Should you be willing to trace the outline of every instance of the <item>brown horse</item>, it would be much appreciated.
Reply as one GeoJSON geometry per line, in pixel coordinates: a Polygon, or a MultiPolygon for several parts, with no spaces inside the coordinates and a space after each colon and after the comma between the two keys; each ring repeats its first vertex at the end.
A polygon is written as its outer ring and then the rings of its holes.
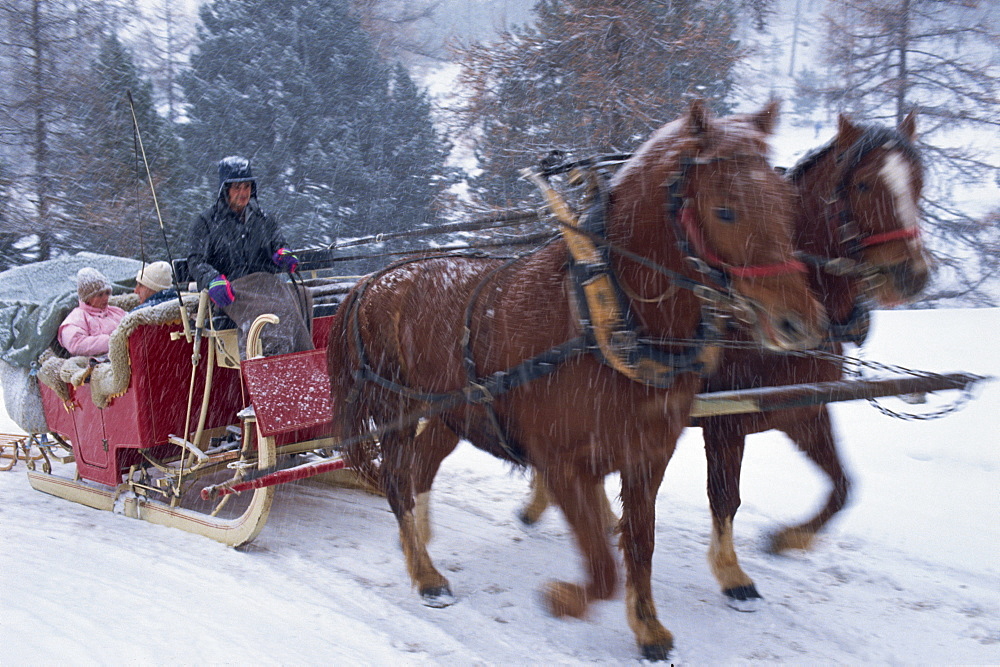
{"type": "MultiPolygon", "coordinates": [[[[869,299],[887,307],[912,299],[927,283],[928,269],[919,235],[918,208],[922,185],[922,167],[914,145],[915,120],[911,113],[895,131],[878,125],[860,126],[841,116],[834,140],[803,158],[787,175],[799,193],[794,232],[796,244],[811,266],[809,283],[830,317],[829,351],[840,355],[843,343],[861,344],[867,334],[869,299]]],[[[761,597],[751,579],[740,569],[733,545],[733,522],[740,503],[739,482],[746,435],[773,429],[782,430],[830,478],[831,490],[823,507],[813,518],[776,533],[769,546],[776,552],[809,547],[816,533],[845,505],[850,485],[839,456],[827,407],[822,406],[764,413],[700,418],[708,462],[708,494],[714,524],[708,562],[731,606],[749,611],[761,597]]],[[[843,368],[836,360],[776,354],[743,348],[726,350],[717,370],[706,380],[706,392],[837,380],[843,376],[843,368]]],[[[523,522],[535,523],[550,503],[544,487],[533,476],[531,498],[519,514],[523,522]]],[[[604,512],[608,522],[616,520],[606,502],[604,512]]],[[[747,341],[745,334],[734,332],[738,340],[747,341]]]]}
{"type": "Polygon", "coordinates": [[[363,431],[369,423],[401,425],[381,436],[381,484],[399,524],[401,544],[412,581],[430,606],[450,603],[450,584],[433,566],[415,507],[425,502],[440,464],[462,436],[481,449],[517,464],[534,466],[568,519],[583,559],[586,583],[551,582],[545,593],[546,606],[556,616],[584,617],[590,603],[614,596],[619,581],[601,511],[599,484],[610,472],[620,472],[624,512],[619,543],[624,552],[627,619],[646,658],[665,659],[672,646],[672,636],[658,620],[650,589],[655,497],[679,433],[686,425],[702,364],[687,352],[703,323],[701,302],[692,287],[721,274],[732,295],[753,310],[761,343],[775,349],[799,349],[815,344],[827,321],[821,308],[810,295],[801,265],[791,257],[791,188],[767,165],[767,141],[777,109],[774,103],[747,120],[714,119],[697,101],[686,115],[656,132],[611,180],[604,226],[612,276],[633,294],[661,294],[662,299],[625,299],[634,335],[679,343],[657,343],[653,355],[684,360],[661,383],[637,382],[611,367],[605,349],[566,352],[566,341],[597,340],[599,334],[580,313],[593,302],[576,301],[567,242],[557,241],[517,261],[443,256],[404,261],[361,282],[342,304],[332,326],[328,355],[336,422],[345,438],[363,431]],[[421,433],[405,416],[438,404],[440,412],[421,433]],[[509,391],[497,392],[497,376],[509,379],[509,391]],[[684,261],[690,247],[700,255],[700,262],[684,261]],[[453,401],[461,395],[476,396],[468,402],[453,401]],[[519,383],[521,375],[538,378],[519,383]]]}
{"type": "MultiPolygon", "coordinates": [[[[830,351],[840,355],[845,342],[861,344],[867,332],[867,299],[889,306],[913,299],[927,284],[929,271],[919,233],[918,221],[923,169],[914,145],[915,120],[911,113],[896,130],[877,125],[856,125],[841,115],[834,140],[806,157],[787,174],[800,195],[795,220],[796,244],[811,266],[810,284],[831,318],[830,351]]],[[[846,505],[850,484],[839,456],[827,406],[781,411],[701,419],[708,463],[708,493],[713,522],[709,561],[714,575],[733,606],[752,608],[760,596],[752,581],[739,566],[733,544],[733,522],[740,503],[740,473],[746,435],[773,429],[783,431],[832,481],[825,505],[810,519],[774,534],[770,545],[773,552],[809,548],[817,532],[846,505]]],[[[841,363],[826,359],[774,354],[761,350],[727,349],[718,371],[707,379],[706,392],[838,380],[845,374],[841,363]]]]}

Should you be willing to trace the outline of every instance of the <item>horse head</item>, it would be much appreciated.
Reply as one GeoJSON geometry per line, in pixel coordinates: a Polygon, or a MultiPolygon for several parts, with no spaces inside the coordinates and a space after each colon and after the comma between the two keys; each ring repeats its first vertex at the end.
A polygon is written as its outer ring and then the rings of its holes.
{"type": "MultiPolygon", "coordinates": [[[[761,345],[774,350],[809,349],[817,344],[826,325],[825,313],[808,289],[804,265],[795,258],[791,234],[793,191],[788,182],[773,170],[768,161],[768,137],[773,131],[779,104],[773,101],[756,114],[715,118],[700,100],[693,102],[687,115],[657,131],[619,172],[612,183],[613,214],[634,222],[645,216],[654,224],[635,227],[658,230],[659,235],[635,231],[631,240],[632,247],[666,265],[682,265],[687,276],[703,285],[700,295],[724,294],[723,302],[748,324],[761,345]],[[676,236],[662,234],[664,210],[676,236]],[[665,190],[666,201],[648,194],[665,190]]],[[[640,268],[630,267],[633,275],[623,277],[633,285],[651,284],[653,277],[642,277],[640,268]]]]}
{"type": "Polygon", "coordinates": [[[929,279],[929,267],[919,228],[919,204],[923,183],[923,167],[914,143],[916,134],[914,113],[909,113],[896,129],[874,124],[856,124],[843,114],[838,117],[838,131],[833,141],[790,172],[790,177],[797,182],[803,198],[797,222],[802,247],[807,252],[844,262],[846,275],[864,278],[868,294],[880,304],[890,306],[910,301],[923,290],[929,279]]]}

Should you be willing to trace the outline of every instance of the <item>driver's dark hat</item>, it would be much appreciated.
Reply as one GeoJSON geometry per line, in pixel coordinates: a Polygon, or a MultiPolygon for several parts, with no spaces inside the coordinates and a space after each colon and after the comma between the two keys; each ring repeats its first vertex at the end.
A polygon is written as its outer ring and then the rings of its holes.
{"type": "Polygon", "coordinates": [[[252,173],[249,159],[239,156],[230,156],[222,159],[218,164],[220,193],[224,189],[226,185],[239,182],[247,182],[256,183],[252,173]]]}

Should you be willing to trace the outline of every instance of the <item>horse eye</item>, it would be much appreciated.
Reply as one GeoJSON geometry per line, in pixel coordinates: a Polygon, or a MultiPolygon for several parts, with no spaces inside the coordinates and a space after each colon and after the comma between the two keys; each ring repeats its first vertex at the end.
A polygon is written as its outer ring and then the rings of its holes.
{"type": "Polygon", "coordinates": [[[714,213],[718,219],[724,222],[731,223],[735,222],[736,216],[735,212],[731,209],[727,207],[715,207],[714,213]]]}

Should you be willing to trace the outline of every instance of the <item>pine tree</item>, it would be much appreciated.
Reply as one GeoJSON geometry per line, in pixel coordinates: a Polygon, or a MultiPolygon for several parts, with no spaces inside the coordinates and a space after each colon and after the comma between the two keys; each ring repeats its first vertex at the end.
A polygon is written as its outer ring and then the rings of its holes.
{"type": "Polygon", "coordinates": [[[60,212],[57,179],[53,171],[53,156],[59,153],[60,119],[71,105],[69,91],[65,85],[58,85],[59,80],[69,78],[72,71],[64,55],[79,45],[72,37],[72,30],[82,31],[88,26],[76,24],[71,28],[71,12],[63,4],[45,0],[14,0],[0,4],[0,19],[5,77],[2,83],[4,90],[4,142],[21,159],[14,163],[20,173],[11,175],[20,179],[28,198],[33,204],[33,226],[44,239],[43,243],[47,251],[54,241],[53,232],[61,227],[64,218],[60,212]]]}
{"type": "Polygon", "coordinates": [[[440,3],[436,0],[351,0],[352,13],[358,17],[363,29],[370,35],[379,37],[375,40],[375,47],[384,59],[395,61],[419,56],[440,59],[442,55],[441,43],[433,38],[433,16],[440,3]]]}
{"type": "Polygon", "coordinates": [[[349,0],[217,0],[201,8],[203,28],[191,60],[192,69],[184,82],[189,105],[185,141],[190,164],[205,176],[200,188],[206,201],[216,190],[213,167],[222,156],[240,154],[251,158],[263,208],[278,217],[292,245],[326,245],[341,237],[410,227],[432,218],[428,198],[415,207],[399,193],[441,191],[444,145],[429,128],[429,108],[414,114],[395,105],[393,69],[381,59],[350,10],[349,0]],[[402,142],[411,142],[409,150],[431,161],[418,167],[401,152],[402,142]]]}
{"type": "Polygon", "coordinates": [[[535,7],[535,24],[510,30],[491,43],[475,43],[461,48],[458,54],[463,67],[462,81],[472,93],[463,115],[469,128],[475,128],[476,153],[484,174],[473,181],[473,192],[483,203],[505,207],[521,205],[531,193],[517,178],[518,171],[554,149],[584,153],[630,151],[654,129],[678,116],[695,96],[707,99],[717,112],[728,111],[727,98],[732,86],[732,68],[744,54],[733,38],[735,20],[728,3],[703,0],[678,0],[666,3],[656,0],[540,0],[535,7]]]}
{"type": "Polygon", "coordinates": [[[453,170],[442,168],[451,145],[440,139],[431,119],[432,107],[427,93],[419,88],[402,65],[396,64],[391,75],[390,115],[397,122],[390,129],[388,146],[389,150],[383,159],[394,190],[395,211],[387,211],[387,215],[398,215],[401,210],[408,219],[404,226],[408,228],[433,223],[439,211],[448,207],[448,200],[443,188],[455,181],[453,170]]]}
{"type": "Polygon", "coordinates": [[[9,191],[10,183],[6,176],[7,170],[6,165],[0,161],[0,231],[0,253],[0,272],[23,263],[18,244],[23,238],[24,234],[18,231],[12,223],[9,191]]]}
{"type": "Polygon", "coordinates": [[[183,93],[180,82],[181,72],[185,69],[188,51],[194,42],[196,16],[184,11],[182,0],[150,0],[145,4],[146,12],[142,19],[141,41],[145,46],[144,50],[135,54],[139,59],[143,70],[148,73],[153,84],[158,105],[162,105],[164,117],[173,124],[181,121],[183,93]]]}
{"type": "Polygon", "coordinates": [[[116,255],[161,259],[166,257],[149,183],[135,131],[137,124],[162,215],[168,216],[179,192],[179,145],[170,128],[154,109],[151,84],[142,77],[130,52],[114,34],[103,41],[99,55],[77,93],[80,104],[72,118],[77,130],[68,140],[60,161],[65,164],[60,171],[69,221],[66,226],[64,242],[71,247],[91,247],[116,255]]]}
{"type": "Polygon", "coordinates": [[[16,185],[20,210],[11,210],[11,222],[33,242],[32,256],[42,260],[63,250],[96,249],[75,234],[73,217],[68,208],[73,203],[67,192],[78,172],[69,145],[80,136],[74,121],[90,95],[88,67],[95,57],[108,26],[116,25],[131,16],[132,4],[123,0],[98,0],[69,3],[56,0],[7,0],[0,4],[0,61],[4,74],[0,81],[3,103],[0,119],[0,140],[9,159],[9,177],[16,185]]]}
{"type": "Polygon", "coordinates": [[[947,275],[939,290],[928,295],[926,302],[959,296],[971,303],[996,305],[997,301],[981,289],[985,277],[1000,275],[1000,257],[995,253],[1000,230],[987,219],[980,220],[955,206],[951,190],[955,184],[973,185],[986,183],[1000,167],[996,151],[978,150],[953,137],[955,130],[975,130],[995,137],[999,122],[996,107],[1000,91],[1000,78],[996,73],[1000,33],[976,0],[842,0],[827,15],[826,58],[837,76],[824,91],[833,105],[860,120],[880,120],[894,126],[911,110],[918,110],[919,146],[927,173],[923,205],[925,227],[935,236],[933,246],[938,265],[947,275]]]}

